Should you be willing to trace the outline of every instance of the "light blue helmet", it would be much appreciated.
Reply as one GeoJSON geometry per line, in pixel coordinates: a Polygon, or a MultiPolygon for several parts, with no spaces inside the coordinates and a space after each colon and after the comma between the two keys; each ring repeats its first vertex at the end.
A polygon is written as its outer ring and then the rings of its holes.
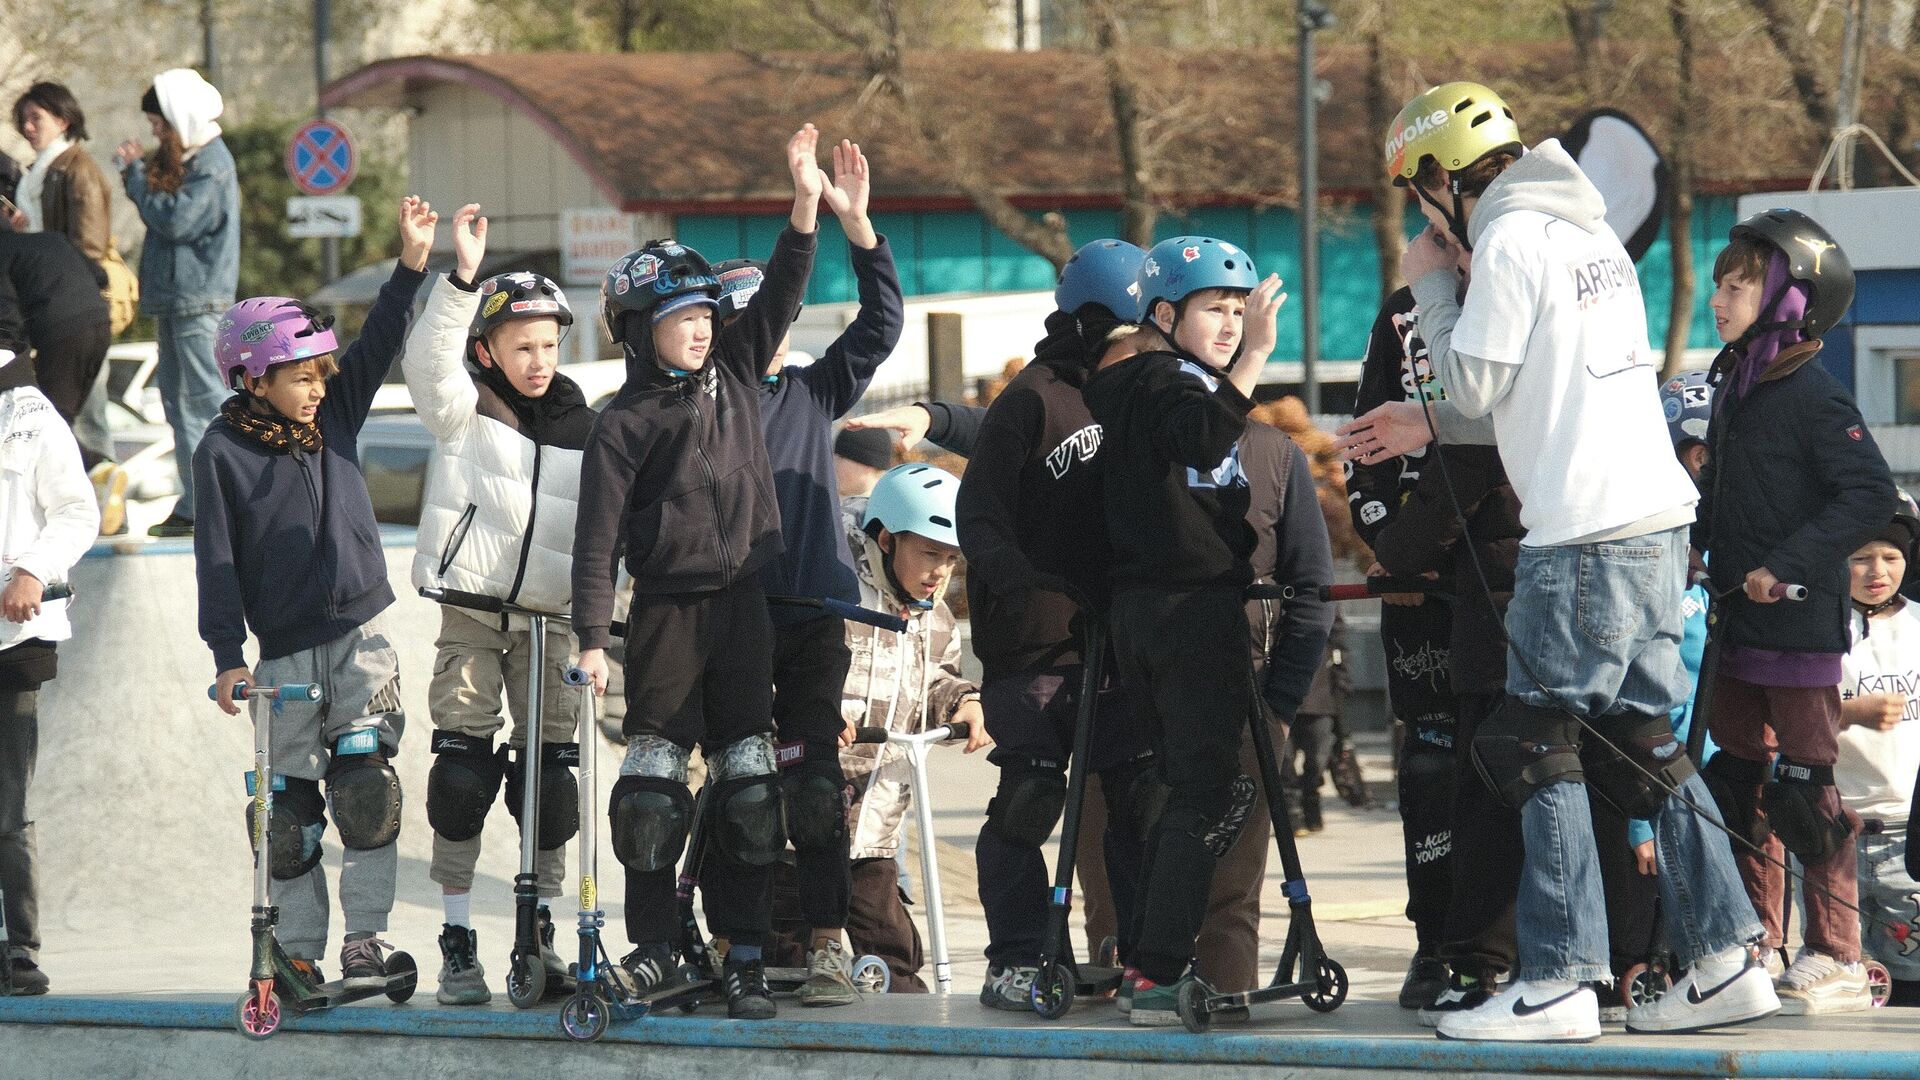
{"type": "Polygon", "coordinates": [[[1079,248],[1062,270],[1055,292],[1056,309],[1072,314],[1088,303],[1099,304],[1122,322],[1133,323],[1139,320],[1141,307],[1139,272],[1146,253],[1133,244],[1117,239],[1094,240],[1079,248]]]}
{"type": "Polygon", "coordinates": [[[1665,382],[1660,391],[1664,417],[1669,429],[1671,440],[1676,450],[1695,442],[1705,443],[1712,414],[1713,390],[1706,371],[1686,371],[1665,382]]]}
{"type": "Polygon", "coordinates": [[[1250,255],[1231,243],[1207,237],[1187,235],[1162,240],[1148,252],[1141,265],[1138,283],[1143,317],[1150,317],[1155,303],[1163,299],[1176,305],[1193,293],[1204,289],[1215,288],[1250,292],[1258,286],[1259,278],[1250,255]]]}
{"type": "Polygon", "coordinates": [[[881,477],[872,491],[861,523],[864,530],[872,535],[876,525],[894,534],[912,533],[943,544],[959,546],[955,522],[959,478],[941,469],[923,463],[911,462],[892,468],[881,477]]]}

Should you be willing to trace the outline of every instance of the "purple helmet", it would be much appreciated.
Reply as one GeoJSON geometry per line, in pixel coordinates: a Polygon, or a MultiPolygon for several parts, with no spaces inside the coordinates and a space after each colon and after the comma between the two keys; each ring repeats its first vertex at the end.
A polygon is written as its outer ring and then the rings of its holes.
{"type": "Polygon", "coordinates": [[[217,325],[214,350],[216,362],[229,386],[239,388],[239,374],[253,378],[263,377],[268,368],[276,364],[305,360],[336,351],[338,344],[332,329],[332,318],[293,298],[269,296],[243,300],[228,309],[217,325]]]}

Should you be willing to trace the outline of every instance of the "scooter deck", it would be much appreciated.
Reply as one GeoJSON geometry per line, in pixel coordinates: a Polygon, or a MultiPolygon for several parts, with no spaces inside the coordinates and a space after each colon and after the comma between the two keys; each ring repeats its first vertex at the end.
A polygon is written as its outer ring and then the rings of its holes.
{"type": "Polygon", "coordinates": [[[417,972],[410,970],[389,975],[381,986],[348,987],[341,979],[314,986],[290,982],[282,978],[276,978],[274,984],[275,993],[284,1007],[295,1013],[318,1012],[373,997],[386,996],[401,1002],[409,998],[417,985],[417,972]]]}
{"type": "Polygon", "coordinates": [[[1083,965],[1076,968],[1076,997],[1098,997],[1116,993],[1124,975],[1123,968],[1091,965],[1083,965]]]}

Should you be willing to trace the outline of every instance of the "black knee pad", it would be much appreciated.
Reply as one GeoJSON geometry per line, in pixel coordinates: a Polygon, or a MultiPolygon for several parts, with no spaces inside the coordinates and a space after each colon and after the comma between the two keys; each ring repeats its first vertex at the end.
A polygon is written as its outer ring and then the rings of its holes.
{"type": "Polygon", "coordinates": [[[1146,843],[1165,810],[1170,791],[1160,776],[1155,757],[1150,754],[1135,759],[1121,767],[1103,774],[1102,782],[1109,809],[1109,828],[1134,841],[1146,843]]]}
{"type": "Polygon", "coordinates": [[[845,847],[848,841],[847,814],[850,803],[846,783],[837,766],[825,767],[803,762],[781,775],[789,834],[796,850],[826,850],[845,847]]]}
{"type": "Polygon", "coordinates": [[[328,808],[345,847],[358,850],[375,850],[396,842],[401,827],[402,793],[399,778],[388,762],[375,730],[363,729],[337,739],[326,780],[328,808]]]}
{"type": "Polygon", "coordinates": [[[1470,745],[1470,757],[1484,784],[1508,807],[1519,810],[1539,789],[1558,781],[1579,782],[1584,778],[1579,754],[1580,732],[1578,720],[1563,710],[1535,707],[1510,695],[1480,725],[1470,745]]]}
{"type": "Polygon", "coordinates": [[[493,751],[490,738],[435,730],[430,743],[430,750],[436,757],[428,777],[427,812],[429,824],[437,834],[451,841],[466,841],[479,834],[502,782],[501,758],[493,751]]]}
{"type": "Polygon", "coordinates": [[[1833,788],[1833,766],[1804,764],[1781,756],[1775,764],[1774,781],[1761,788],[1760,802],[1775,835],[1786,849],[1808,864],[1824,862],[1847,845],[1854,833],[1854,826],[1843,806],[1836,815],[1823,804],[1838,802],[1826,797],[1833,788]]]}
{"type": "MultiPolygon", "coordinates": [[[[579,747],[576,742],[562,743],[543,743],[539,800],[539,833],[536,843],[540,850],[551,850],[562,846],[577,833],[579,827],[577,782],[573,770],[579,760],[579,747]]],[[[513,751],[512,762],[505,775],[505,795],[509,812],[517,823],[520,819],[524,794],[525,750],[513,751]]]]}
{"type": "Polygon", "coordinates": [[[1066,778],[1063,768],[1050,761],[1035,760],[1002,767],[998,786],[987,807],[987,825],[1007,841],[1025,847],[1041,847],[1049,839],[1063,812],[1066,798],[1066,778]]]}
{"type": "Polygon", "coordinates": [[[1581,742],[1580,758],[1589,788],[1626,817],[1644,820],[1655,818],[1671,792],[1697,773],[1683,743],[1675,737],[1668,716],[1629,713],[1590,719],[1593,729],[1613,744],[1612,749],[1590,735],[1581,742]]]}
{"type": "MultiPolygon", "coordinates": [[[[276,775],[268,825],[269,871],[276,880],[293,880],[305,875],[318,865],[322,857],[321,838],[324,831],[325,802],[316,781],[276,775]]],[[[245,814],[250,844],[254,835],[255,803],[249,798],[245,814]]]]}
{"type": "Polygon", "coordinates": [[[644,873],[673,868],[680,859],[692,820],[694,801],[690,790],[684,782],[668,778],[649,776],[621,776],[613,787],[609,809],[614,850],[621,863],[630,871],[644,873]]]}
{"type": "Polygon", "coordinates": [[[720,780],[715,790],[711,821],[716,850],[747,866],[768,867],[780,861],[787,845],[787,827],[782,789],[777,774],[761,774],[720,780]]]}
{"type": "Polygon", "coordinates": [[[1737,757],[1725,750],[1718,750],[1699,771],[1722,816],[1723,823],[1732,831],[1757,846],[1763,846],[1771,833],[1768,823],[1758,815],[1758,790],[1769,780],[1770,770],[1767,763],[1737,757]]]}

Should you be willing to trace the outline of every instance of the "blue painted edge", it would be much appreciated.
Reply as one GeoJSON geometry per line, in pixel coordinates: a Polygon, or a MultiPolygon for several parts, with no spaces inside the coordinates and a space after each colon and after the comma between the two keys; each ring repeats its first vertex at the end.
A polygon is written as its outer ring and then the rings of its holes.
{"type": "MultiPolygon", "coordinates": [[[[116,536],[97,540],[83,558],[108,558],[133,556],[192,555],[194,550],[192,538],[147,539],[135,536],[116,536]]],[[[380,530],[382,548],[412,548],[416,541],[417,527],[382,524],[380,530]]]]}
{"type": "MultiPolygon", "coordinates": [[[[1449,1042],[1407,1037],[1286,1036],[1283,1029],[1254,1034],[1190,1035],[1182,1031],[1073,1027],[979,1028],[866,1024],[815,1020],[743,1023],[674,1014],[614,1024],[603,1041],[616,1044],[682,1047],[1111,1061],[1204,1065],[1282,1065],[1335,1068],[1697,1076],[1874,1078],[1920,1076],[1920,1052],[1864,1052],[1856,1050],[1749,1050],[1708,1048],[1702,1041],[1730,1042],[1738,1035],[1695,1037],[1669,1048],[1617,1044],[1547,1045],[1449,1042]]],[[[364,1005],[284,1021],[283,1032],[559,1040],[557,1010],[514,1012],[364,1005]]],[[[128,1028],[233,1030],[235,999],[205,997],[158,999],[54,996],[0,1000],[0,1023],[128,1028]]]]}

